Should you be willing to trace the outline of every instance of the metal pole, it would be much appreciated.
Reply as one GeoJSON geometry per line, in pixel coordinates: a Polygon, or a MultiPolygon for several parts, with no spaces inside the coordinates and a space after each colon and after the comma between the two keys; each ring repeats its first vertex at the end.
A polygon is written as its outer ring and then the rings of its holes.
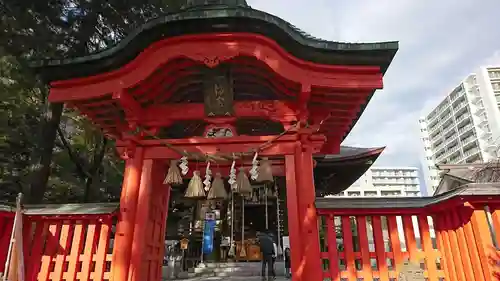
{"type": "Polygon", "coordinates": [[[206,220],[206,216],[203,221],[202,228],[202,246],[201,251],[200,264],[203,264],[204,260],[204,252],[203,254],[204,246],[204,233],[206,220]]]}
{"type": "MultiPolygon", "coordinates": [[[[276,216],[277,220],[277,236],[278,242],[277,240],[278,245],[278,249],[281,249],[281,235],[280,231],[281,227],[280,218],[280,201],[278,192],[276,192],[276,208],[277,212],[276,216]]],[[[276,190],[278,190],[276,184],[275,185],[276,190]]]]}
{"type": "MultiPolygon", "coordinates": [[[[245,201],[244,203],[245,198],[246,197],[242,196],[242,227],[242,231],[241,240],[242,238],[241,244],[241,248],[239,253],[238,253],[241,258],[241,252],[243,251],[244,247],[244,233],[245,215],[244,207],[245,201]]],[[[246,249],[245,251],[245,257],[246,255],[246,249]]]]}
{"type": "Polygon", "coordinates": [[[264,187],[265,207],[265,225],[267,231],[269,229],[268,222],[268,192],[267,183],[264,187]]]}
{"type": "Polygon", "coordinates": [[[230,246],[231,248],[234,242],[234,191],[231,191],[231,235],[230,242],[230,246]]]}

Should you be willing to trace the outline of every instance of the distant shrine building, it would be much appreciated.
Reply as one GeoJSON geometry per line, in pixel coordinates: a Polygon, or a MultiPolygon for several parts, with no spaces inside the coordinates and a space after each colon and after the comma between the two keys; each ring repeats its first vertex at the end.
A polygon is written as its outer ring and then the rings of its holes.
{"type": "Polygon", "coordinates": [[[398,49],[398,42],[366,43],[338,43],[314,38],[278,17],[253,9],[243,0],[193,1],[178,11],[155,19],[143,25],[111,49],[84,57],[42,62],[33,67],[50,86],[49,101],[77,110],[115,141],[117,151],[126,162],[112,254],[101,253],[104,260],[111,261],[109,269],[98,267],[102,280],[129,281],[159,280],[159,267],[163,261],[165,240],[176,240],[194,267],[201,262],[242,261],[257,261],[261,259],[257,238],[259,233],[269,230],[281,244],[281,237],[289,237],[293,279],[306,281],[371,279],[396,280],[398,272],[424,259],[427,280],[491,280],[491,265],[486,264],[489,248],[487,226],[483,205],[488,204],[493,222],[488,229],[500,228],[499,211],[490,203],[499,197],[467,186],[433,198],[400,198],[396,201],[385,198],[318,198],[344,191],[366,171],[384,149],[340,146],[360,117],[375,91],[383,87],[383,77],[398,49]],[[433,217],[437,240],[431,240],[428,220],[433,217]],[[405,234],[397,235],[396,216],[400,216],[405,234]],[[416,239],[411,216],[418,220],[420,236],[416,239]],[[471,250],[463,249],[462,245],[475,245],[476,261],[471,250]],[[384,251],[384,238],[392,242],[390,249],[384,251]],[[371,225],[372,238],[366,238],[367,224],[371,225]],[[373,264],[372,259],[377,259],[377,269],[359,264],[373,264]],[[472,261],[461,263],[454,249],[460,249],[462,261],[472,261]],[[405,251],[398,244],[401,238],[405,240],[405,251]],[[228,247],[229,253],[221,254],[220,247],[228,247]],[[368,240],[376,244],[374,250],[367,246],[368,240]],[[471,264],[482,271],[467,269],[471,264]],[[338,248],[340,236],[344,247],[338,248]]]}

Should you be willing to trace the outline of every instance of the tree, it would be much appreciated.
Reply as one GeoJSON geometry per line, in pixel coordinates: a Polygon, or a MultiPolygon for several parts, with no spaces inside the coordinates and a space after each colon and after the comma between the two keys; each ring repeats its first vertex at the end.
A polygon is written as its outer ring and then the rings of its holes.
{"type": "Polygon", "coordinates": [[[0,160],[0,189],[3,193],[3,200],[13,200],[18,192],[23,192],[30,183],[26,180],[29,174],[30,160],[33,151],[38,149],[37,136],[37,130],[41,115],[43,104],[39,98],[40,96],[39,87],[30,87],[36,84],[32,76],[24,75],[22,67],[13,56],[6,55],[3,49],[0,49],[0,118],[1,122],[0,129],[0,160]]]}
{"type": "MultiPolygon", "coordinates": [[[[129,0],[90,1],[84,0],[51,0],[47,1],[27,0],[23,1],[5,0],[0,3],[0,17],[3,54],[9,60],[15,60],[15,73],[5,71],[2,87],[7,102],[4,106],[10,110],[4,113],[11,115],[10,124],[2,124],[3,152],[2,157],[11,161],[3,161],[2,172],[9,175],[1,180],[13,190],[29,191],[31,202],[41,202],[45,194],[54,200],[54,194],[64,195],[65,200],[72,200],[79,192],[70,192],[76,183],[65,174],[66,167],[53,162],[54,151],[58,161],[71,161],[75,170],[68,174],[84,182],[83,198],[88,201],[93,197],[92,190],[107,190],[103,187],[92,189],[103,175],[105,167],[116,167],[117,162],[101,132],[93,130],[89,133],[94,141],[84,143],[84,148],[78,146],[78,138],[65,136],[69,132],[60,128],[61,119],[65,123],[72,112],[64,109],[62,104],[46,104],[47,90],[44,84],[34,78],[28,67],[28,60],[82,56],[103,50],[115,44],[137,26],[180,5],[183,1],[167,1],[163,0],[149,1],[129,0]],[[24,150],[15,161],[6,151],[15,147],[24,150]],[[70,193],[56,192],[57,187],[66,187],[70,193]],[[32,102],[29,107],[18,107],[29,101],[32,102]],[[63,151],[68,154],[67,159],[58,154],[63,151]],[[83,156],[86,149],[90,153],[90,157],[83,156]],[[47,194],[47,186],[55,188],[47,194]],[[110,165],[103,165],[102,161],[108,161],[110,165]],[[12,125],[19,126],[19,129],[12,129],[12,125]],[[40,128],[33,128],[34,122],[40,128]],[[20,103],[17,108],[13,103],[20,103]],[[9,76],[16,74],[15,79],[9,76]],[[56,175],[51,178],[51,172],[56,175]]],[[[76,128],[86,123],[82,121],[71,124],[76,128]]],[[[10,68],[14,64],[1,61],[10,68]]]]}

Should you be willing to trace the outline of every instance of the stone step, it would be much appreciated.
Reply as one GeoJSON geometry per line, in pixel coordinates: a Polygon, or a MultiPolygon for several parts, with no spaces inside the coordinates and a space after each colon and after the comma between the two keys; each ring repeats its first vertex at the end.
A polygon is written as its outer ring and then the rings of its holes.
{"type": "Polygon", "coordinates": [[[259,262],[208,262],[204,264],[204,267],[209,268],[220,268],[237,267],[252,268],[256,266],[260,268],[261,267],[261,263],[259,262]]]}
{"type": "MultiPolygon", "coordinates": [[[[225,263],[207,263],[203,266],[198,266],[198,267],[189,269],[188,272],[178,272],[176,278],[177,279],[198,278],[221,277],[256,277],[260,276],[261,272],[261,262],[227,262],[225,263]]],[[[284,266],[283,262],[276,262],[275,269],[277,276],[284,276],[284,266]]]]}

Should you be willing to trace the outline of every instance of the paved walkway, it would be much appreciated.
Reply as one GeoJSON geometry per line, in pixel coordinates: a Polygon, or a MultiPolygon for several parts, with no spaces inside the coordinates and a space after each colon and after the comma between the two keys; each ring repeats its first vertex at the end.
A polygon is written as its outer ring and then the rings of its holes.
{"type": "MultiPolygon", "coordinates": [[[[214,281],[262,281],[261,277],[255,276],[251,277],[201,277],[186,279],[179,279],[179,281],[203,281],[207,280],[214,281]]],[[[274,280],[279,281],[288,281],[292,279],[287,279],[284,277],[278,277],[274,280]]]]}

